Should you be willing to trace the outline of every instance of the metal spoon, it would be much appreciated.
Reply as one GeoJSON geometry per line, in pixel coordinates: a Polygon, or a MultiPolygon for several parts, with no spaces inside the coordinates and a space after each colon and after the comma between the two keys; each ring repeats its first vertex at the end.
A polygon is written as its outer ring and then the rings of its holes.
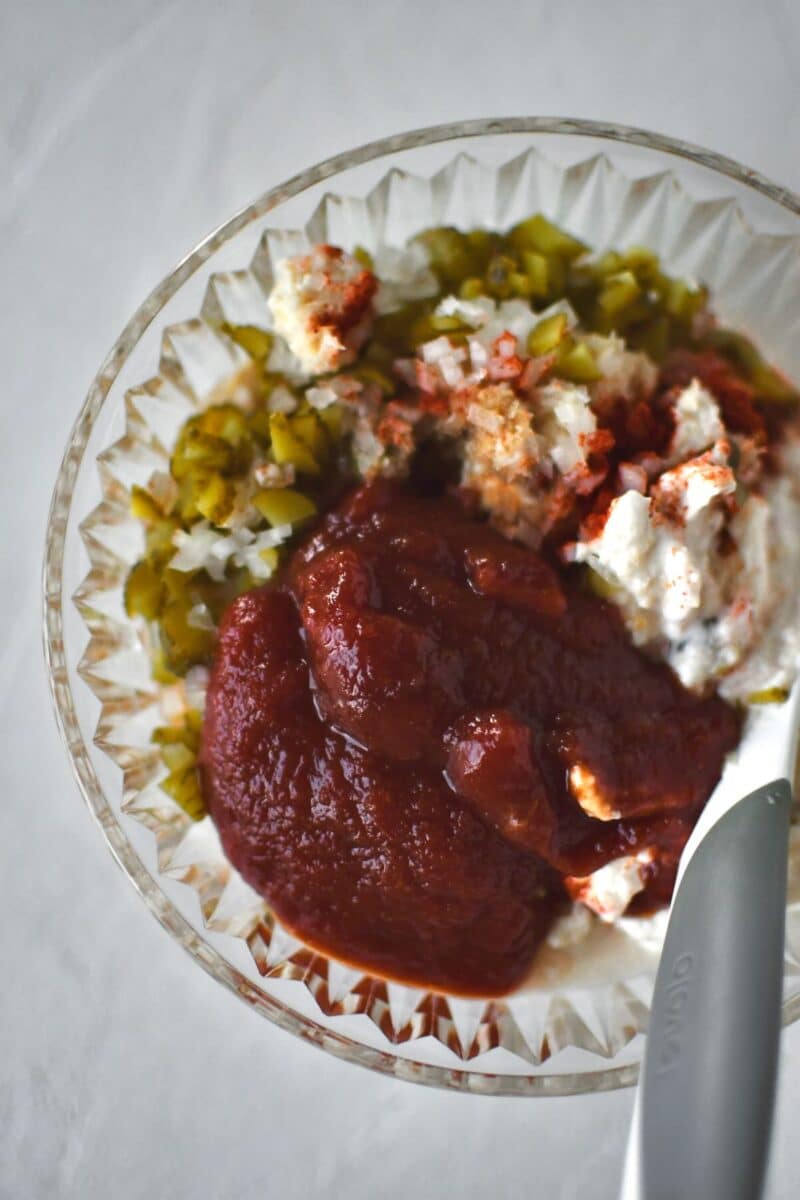
{"type": "Polygon", "coordinates": [[[786,703],[751,710],[743,742],[728,763],[684,853],[655,986],[646,1051],[634,1115],[622,1194],[625,1200],[758,1200],[762,1193],[773,1113],[781,1020],[788,839],[800,711],[800,685],[795,685],[786,703]]]}

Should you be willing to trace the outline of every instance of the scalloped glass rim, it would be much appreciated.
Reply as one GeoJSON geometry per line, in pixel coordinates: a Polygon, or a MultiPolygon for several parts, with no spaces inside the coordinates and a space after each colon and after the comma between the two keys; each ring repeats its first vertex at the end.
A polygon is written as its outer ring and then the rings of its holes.
{"type": "MultiPolygon", "coordinates": [[[[71,434],[54,489],[49,518],[44,567],[44,623],[45,651],[57,720],[80,788],[115,857],[158,920],[210,974],[275,1023],[338,1056],[382,1072],[426,1084],[490,1094],[570,1094],[628,1086],[636,1081],[639,1064],[629,1063],[608,1069],[575,1073],[494,1075],[479,1071],[414,1062],[348,1038],[299,1013],[263,991],[205,941],[178,910],[146,869],[109,805],[84,741],[69,682],[63,639],[63,574],[65,539],[74,484],[96,419],[121,369],[140,337],[174,294],[216,250],[246,226],[285,201],[337,173],[396,152],[459,139],[510,133],[553,134],[587,136],[663,152],[710,169],[762,194],[792,214],[800,214],[800,197],[732,160],[687,143],[631,127],[560,118],[511,118],[470,121],[432,127],[376,141],[326,160],[267,192],[204,239],[148,296],[123,331],[94,379],[71,434]]],[[[783,1008],[786,1023],[800,1017],[800,996],[791,997],[783,1008]]]]}

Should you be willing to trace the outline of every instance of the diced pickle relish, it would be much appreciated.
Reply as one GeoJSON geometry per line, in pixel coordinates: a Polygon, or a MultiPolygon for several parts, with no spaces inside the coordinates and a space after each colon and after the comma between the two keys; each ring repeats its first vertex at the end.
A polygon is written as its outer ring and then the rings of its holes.
{"type": "Polygon", "coordinates": [[[180,725],[159,727],[154,730],[152,740],[159,748],[160,757],[168,772],[160,786],[192,820],[200,820],[206,813],[197,763],[200,746],[200,737],[202,718],[199,711],[188,709],[180,725]]]}
{"type": "Polygon", "coordinates": [[[256,361],[265,364],[273,345],[273,337],[270,332],[252,325],[232,325],[225,323],[222,327],[224,333],[240,346],[256,361]]]}

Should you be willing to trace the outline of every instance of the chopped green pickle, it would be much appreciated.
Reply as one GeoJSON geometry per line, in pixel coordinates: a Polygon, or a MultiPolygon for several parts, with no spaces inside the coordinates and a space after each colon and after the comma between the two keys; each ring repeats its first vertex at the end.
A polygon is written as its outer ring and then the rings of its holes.
{"type": "Polygon", "coordinates": [[[163,569],[161,577],[167,599],[185,602],[190,608],[195,601],[192,594],[195,590],[195,574],[183,571],[176,571],[168,566],[163,569]]]}
{"type": "Polygon", "coordinates": [[[585,589],[600,598],[608,600],[612,599],[618,590],[609,580],[589,566],[584,566],[583,578],[585,589]]]}
{"type": "Polygon", "coordinates": [[[458,317],[454,316],[437,315],[432,313],[420,317],[414,323],[411,329],[410,334],[412,345],[416,347],[424,342],[432,340],[444,334],[453,340],[458,340],[456,335],[466,336],[473,329],[458,317]]]}
{"type": "Polygon", "coordinates": [[[259,553],[260,557],[265,564],[269,567],[272,573],[276,569],[279,561],[279,552],[275,547],[262,549],[259,553]]]}
{"type": "Polygon", "coordinates": [[[227,403],[210,407],[199,418],[200,428],[206,433],[220,438],[234,448],[239,447],[242,443],[247,441],[248,435],[247,418],[242,409],[235,405],[227,403]]]}
{"type": "Polygon", "coordinates": [[[274,341],[273,336],[269,331],[253,325],[232,325],[225,322],[222,327],[223,331],[255,360],[259,362],[265,362],[270,355],[274,341]]]}
{"type": "Polygon", "coordinates": [[[605,316],[613,318],[618,316],[636,300],[640,294],[640,286],[634,274],[629,269],[618,273],[607,275],[598,298],[598,304],[605,316]]]}
{"type": "Polygon", "coordinates": [[[435,336],[444,333],[449,335],[453,333],[462,333],[467,331],[471,328],[460,317],[434,313],[423,319],[429,331],[425,336],[435,336]]]}
{"type": "Polygon", "coordinates": [[[521,272],[515,271],[511,271],[508,276],[509,287],[512,295],[523,298],[527,298],[533,295],[530,281],[528,276],[521,272]]]}
{"type": "Polygon", "coordinates": [[[527,347],[528,353],[535,357],[547,354],[557,349],[563,338],[567,335],[569,321],[565,313],[555,313],[539,322],[532,330],[528,338],[527,347]]]}
{"type": "Polygon", "coordinates": [[[372,383],[377,385],[385,395],[391,395],[396,391],[396,386],[391,376],[378,367],[368,363],[363,363],[353,368],[349,373],[361,382],[368,384],[372,383]]]}
{"type": "Polygon", "coordinates": [[[461,298],[468,300],[473,300],[484,294],[484,287],[483,280],[478,277],[469,277],[462,282],[459,288],[459,294],[461,298]]]}
{"type": "Polygon", "coordinates": [[[414,240],[420,243],[427,252],[431,269],[444,287],[451,289],[458,286],[466,277],[483,274],[484,247],[476,243],[474,237],[472,243],[467,236],[453,227],[440,227],[423,231],[414,240]]]}
{"type": "Polygon", "coordinates": [[[223,439],[204,433],[198,428],[185,430],[177,447],[171,463],[171,470],[174,477],[180,481],[195,475],[200,471],[230,472],[232,455],[231,448],[223,439]]]}
{"type": "Polygon", "coordinates": [[[152,676],[154,681],[165,687],[170,687],[176,684],[180,681],[180,676],[170,669],[166,664],[166,659],[162,647],[157,647],[153,653],[151,661],[152,676]]]}
{"type": "Polygon", "coordinates": [[[171,772],[184,770],[195,765],[197,755],[187,745],[181,742],[165,743],[161,749],[161,759],[171,772]]]}
{"type": "Polygon", "coordinates": [[[685,281],[678,279],[672,279],[668,281],[664,303],[668,315],[684,320],[689,321],[702,305],[705,298],[702,289],[694,288],[685,281]]]}
{"type": "Polygon", "coordinates": [[[585,244],[558,227],[541,214],[536,214],[513,227],[508,234],[508,241],[517,251],[531,250],[546,255],[553,255],[569,261],[583,254],[587,248],[585,244]]]}
{"type": "Polygon", "coordinates": [[[781,703],[785,702],[789,694],[788,689],[776,686],[751,693],[748,697],[748,703],[755,704],[762,704],[781,703]]]}
{"type": "Polygon", "coordinates": [[[568,347],[565,352],[561,353],[562,342],[559,348],[559,354],[554,368],[555,374],[569,381],[580,383],[588,383],[596,381],[602,377],[594,356],[586,344],[580,342],[568,347]]]}
{"type": "Polygon", "coordinates": [[[150,524],[159,521],[164,515],[163,510],[150,493],[145,489],[135,484],[131,490],[130,512],[132,516],[146,524],[150,524]]]}
{"type": "Polygon", "coordinates": [[[235,498],[235,490],[233,484],[220,475],[216,474],[211,476],[201,486],[195,502],[197,511],[213,524],[220,525],[231,515],[235,498]]]}
{"type": "Polygon", "coordinates": [[[795,403],[798,399],[798,392],[784,376],[766,362],[756,347],[745,335],[729,330],[717,329],[710,332],[707,339],[711,345],[728,358],[734,365],[742,370],[752,384],[760,398],[780,403],[795,403]]]}
{"type": "Polygon", "coordinates": [[[366,269],[372,271],[374,268],[374,261],[372,256],[367,249],[359,245],[354,248],[353,255],[360,264],[366,269]]]}
{"type": "Polygon", "coordinates": [[[762,361],[761,356],[751,341],[743,335],[728,329],[713,329],[707,336],[707,342],[738,366],[749,372],[759,366],[762,361]]]}
{"type": "Polygon", "coordinates": [[[467,232],[463,235],[467,243],[474,252],[483,255],[485,260],[502,245],[502,236],[498,233],[480,228],[476,228],[467,232]]]}
{"type": "Polygon", "coordinates": [[[242,477],[247,473],[253,458],[253,445],[245,413],[230,403],[211,407],[203,413],[189,419],[180,433],[170,464],[171,475],[179,482],[205,472],[218,472],[227,477],[242,477]]]}
{"type": "Polygon", "coordinates": [[[127,578],[124,597],[126,613],[130,616],[141,616],[148,620],[155,620],[160,613],[164,589],[158,572],[148,561],[140,561],[131,570],[127,578]]]}
{"type": "Polygon", "coordinates": [[[672,328],[669,318],[662,316],[656,316],[643,327],[628,335],[628,340],[631,348],[643,351],[659,363],[663,361],[670,347],[672,328]]]}
{"type": "Polygon", "coordinates": [[[626,266],[624,256],[615,250],[609,250],[593,260],[588,266],[592,275],[601,281],[624,270],[626,266]]]}
{"type": "Polygon", "coordinates": [[[308,447],[317,463],[324,464],[328,459],[330,452],[330,441],[325,427],[314,409],[304,413],[299,413],[289,418],[292,434],[301,442],[308,447]]]}
{"type": "Polygon", "coordinates": [[[751,373],[751,381],[758,395],[763,399],[780,403],[795,403],[799,400],[798,392],[784,376],[774,368],[763,362],[751,373]]]}
{"type": "Polygon", "coordinates": [[[488,264],[485,277],[488,294],[497,299],[508,299],[513,293],[512,277],[519,274],[516,270],[516,260],[507,255],[498,254],[492,257],[488,264]]]}
{"type": "Polygon", "coordinates": [[[182,725],[161,726],[155,729],[151,737],[152,742],[159,746],[161,759],[169,772],[160,784],[162,790],[168,795],[194,820],[201,820],[206,811],[203,799],[197,767],[197,757],[200,747],[200,736],[202,725],[202,716],[197,710],[189,709],[184,713],[182,725]]]}
{"type": "Polygon", "coordinates": [[[641,282],[654,282],[659,275],[660,260],[658,255],[647,247],[635,245],[625,250],[621,256],[623,267],[632,271],[641,282]]]}
{"type": "Polygon", "coordinates": [[[215,633],[211,630],[199,628],[189,622],[189,612],[192,605],[185,601],[172,599],[164,604],[160,613],[160,625],[163,649],[167,666],[178,674],[183,674],[192,666],[198,664],[208,664],[213,654],[216,638],[215,633]]]}
{"type": "Polygon", "coordinates": [[[145,539],[146,552],[148,561],[156,568],[164,566],[174,553],[175,548],[173,541],[174,534],[180,527],[180,522],[174,517],[161,519],[153,524],[146,530],[145,539]]]}
{"type": "Polygon", "coordinates": [[[567,278],[567,264],[565,260],[555,255],[547,257],[547,277],[548,281],[547,298],[553,301],[559,299],[565,294],[567,278]]]}
{"type": "Polygon", "coordinates": [[[520,255],[521,261],[528,284],[530,297],[544,297],[549,291],[549,267],[547,257],[539,252],[527,250],[523,250],[520,255]]]}
{"type": "Polygon", "coordinates": [[[367,348],[366,356],[369,361],[374,361],[377,354],[385,362],[390,363],[395,356],[409,353],[415,348],[410,336],[418,318],[431,315],[436,305],[436,299],[413,300],[396,311],[380,314],[375,320],[372,339],[367,348]]]}
{"type": "Polygon", "coordinates": [[[260,447],[265,448],[269,447],[271,438],[270,425],[270,413],[262,409],[255,411],[248,416],[248,428],[252,436],[260,447]]]}
{"type": "Polygon", "coordinates": [[[253,498],[253,503],[265,519],[273,526],[301,523],[316,515],[317,509],[312,499],[297,491],[288,489],[265,489],[258,492],[253,498]]]}
{"type": "Polygon", "coordinates": [[[343,410],[341,405],[334,403],[319,411],[318,418],[327,431],[328,435],[332,442],[338,442],[342,436],[343,424],[343,410]]]}
{"type": "Polygon", "coordinates": [[[155,744],[162,746],[177,744],[184,745],[196,752],[199,748],[202,723],[202,715],[197,710],[187,709],[184,714],[184,723],[180,725],[170,725],[157,727],[151,736],[151,741],[155,744]]]}
{"type": "Polygon", "coordinates": [[[301,474],[318,475],[320,471],[320,466],[311,449],[301,437],[299,437],[286,414],[274,413],[270,415],[270,429],[272,450],[276,463],[291,465],[301,474]]]}
{"type": "Polygon", "coordinates": [[[194,821],[200,821],[206,814],[206,809],[202,794],[198,771],[193,764],[189,767],[171,771],[160,783],[161,789],[174,800],[185,813],[194,821]]]}

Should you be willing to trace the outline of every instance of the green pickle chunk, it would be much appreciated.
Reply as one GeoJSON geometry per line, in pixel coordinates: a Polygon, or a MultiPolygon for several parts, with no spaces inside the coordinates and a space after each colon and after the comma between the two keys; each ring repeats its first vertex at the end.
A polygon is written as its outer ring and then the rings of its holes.
{"type": "Polygon", "coordinates": [[[483,275],[486,261],[486,244],[477,234],[483,231],[477,231],[472,240],[465,234],[450,226],[444,226],[427,230],[419,234],[415,240],[425,248],[431,269],[444,287],[451,290],[458,287],[468,276],[483,275]]]}
{"type": "Polygon", "coordinates": [[[164,589],[159,573],[153,565],[146,561],[140,561],[131,570],[127,578],[124,598],[126,611],[129,617],[140,616],[148,620],[154,620],[158,617],[161,607],[164,589]]]}
{"type": "Polygon", "coordinates": [[[196,510],[213,524],[220,525],[229,517],[233,508],[235,496],[235,490],[233,484],[218,474],[214,474],[201,484],[195,502],[196,510]]]}
{"type": "Polygon", "coordinates": [[[784,703],[788,697],[788,689],[776,686],[751,693],[748,697],[748,703],[753,704],[761,704],[784,703]]]}
{"type": "Polygon", "coordinates": [[[164,515],[164,511],[152,495],[145,489],[135,484],[131,490],[130,513],[147,526],[159,521],[164,515]]]}
{"type": "Polygon", "coordinates": [[[562,340],[568,333],[568,319],[565,313],[556,313],[540,321],[532,330],[528,337],[527,348],[529,354],[533,356],[541,356],[557,350],[562,340]]]}
{"type": "Polygon", "coordinates": [[[797,391],[792,385],[780,372],[766,362],[751,340],[742,334],[729,330],[717,329],[710,332],[707,339],[711,345],[731,361],[734,366],[741,370],[753,386],[760,398],[779,403],[795,403],[799,397],[797,391]]]}
{"type": "Polygon", "coordinates": [[[312,449],[300,434],[294,422],[285,414],[273,412],[270,416],[270,427],[271,443],[275,462],[282,465],[292,465],[300,474],[319,475],[321,467],[312,449]]]}
{"type": "Polygon", "coordinates": [[[265,489],[257,493],[253,498],[254,504],[271,526],[292,525],[304,522],[316,515],[317,509],[312,499],[297,491],[288,489],[265,489]]]}
{"type": "Polygon", "coordinates": [[[541,214],[536,214],[514,226],[508,234],[508,240],[511,246],[518,251],[534,251],[545,256],[556,256],[569,261],[583,254],[587,248],[585,244],[561,229],[541,214]]]}
{"type": "Polygon", "coordinates": [[[602,377],[594,356],[588,346],[582,342],[570,344],[568,339],[564,339],[559,347],[559,351],[554,370],[557,375],[569,381],[580,383],[588,383],[596,381],[602,377]]]}
{"type": "Polygon", "coordinates": [[[525,278],[527,279],[529,290],[527,294],[538,299],[547,295],[549,288],[550,271],[547,257],[537,251],[523,250],[520,256],[525,278]]]}
{"type": "Polygon", "coordinates": [[[202,717],[196,710],[188,709],[184,714],[182,724],[156,727],[150,740],[159,747],[159,754],[168,774],[160,781],[160,787],[194,821],[202,819],[206,813],[197,765],[197,756],[199,752],[202,717]]]}
{"type": "Polygon", "coordinates": [[[193,821],[200,821],[206,814],[206,808],[202,793],[198,771],[195,765],[171,771],[160,783],[161,789],[175,801],[179,806],[193,821]]]}
{"type": "Polygon", "coordinates": [[[265,363],[271,352],[274,339],[270,332],[262,328],[252,325],[233,325],[226,323],[222,326],[223,332],[242,348],[257,362],[265,363]]]}
{"type": "Polygon", "coordinates": [[[598,304],[603,313],[609,317],[617,317],[639,297],[641,290],[635,275],[629,269],[608,276],[605,281],[598,297],[598,304]]]}

